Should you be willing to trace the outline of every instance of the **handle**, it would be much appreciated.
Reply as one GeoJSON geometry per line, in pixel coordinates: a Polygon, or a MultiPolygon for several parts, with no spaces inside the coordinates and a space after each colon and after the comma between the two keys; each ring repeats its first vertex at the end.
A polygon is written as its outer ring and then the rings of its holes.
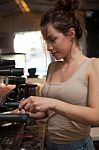
{"type": "Polygon", "coordinates": [[[27,114],[0,114],[0,121],[13,122],[17,122],[24,123],[28,122],[29,115],[27,114]]]}
{"type": "Polygon", "coordinates": [[[19,102],[7,102],[2,105],[8,108],[15,108],[13,109],[18,108],[19,102]]]}

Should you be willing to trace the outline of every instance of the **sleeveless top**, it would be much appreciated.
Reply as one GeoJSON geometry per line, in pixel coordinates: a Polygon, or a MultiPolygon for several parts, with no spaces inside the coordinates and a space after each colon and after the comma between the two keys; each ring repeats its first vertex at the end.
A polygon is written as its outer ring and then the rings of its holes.
{"type": "MultiPolygon", "coordinates": [[[[65,102],[76,105],[85,106],[87,106],[87,102],[88,82],[85,78],[86,77],[86,73],[88,66],[90,63],[92,59],[88,59],[84,61],[73,75],[72,77],[65,81],[58,83],[49,83],[49,81],[54,70],[54,66],[53,69],[49,70],[48,77],[46,82],[42,89],[42,96],[47,97],[58,99],[65,102]]],[[[82,139],[86,137],[90,134],[90,129],[92,128],[88,125],[82,124],[71,120],[53,111],[49,110],[48,112],[47,127],[46,131],[46,135],[52,142],[60,144],[75,141],[82,139]]]]}

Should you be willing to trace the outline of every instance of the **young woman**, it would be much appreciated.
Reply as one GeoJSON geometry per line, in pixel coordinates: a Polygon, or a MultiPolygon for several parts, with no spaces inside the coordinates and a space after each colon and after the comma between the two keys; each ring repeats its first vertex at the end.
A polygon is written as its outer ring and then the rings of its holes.
{"type": "Polygon", "coordinates": [[[91,125],[99,123],[99,64],[99,60],[96,58],[89,58],[83,55],[80,49],[79,42],[81,38],[82,34],[82,29],[79,21],[76,15],[76,11],[79,5],[78,0],[59,0],[55,5],[42,16],[41,21],[41,28],[42,34],[47,44],[47,48],[57,61],[54,62],[49,65],[46,82],[42,90],[42,97],[31,96],[20,103],[19,107],[19,111],[26,111],[33,114],[31,115],[36,118],[41,118],[48,117],[47,122],[46,137],[45,142],[46,150],[94,150],[93,142],[90,136],[90,131],[91,125]]]}

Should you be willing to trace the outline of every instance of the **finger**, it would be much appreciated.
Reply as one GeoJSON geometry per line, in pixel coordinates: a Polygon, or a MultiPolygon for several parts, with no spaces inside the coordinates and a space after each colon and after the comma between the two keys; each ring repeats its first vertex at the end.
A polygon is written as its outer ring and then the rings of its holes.
{"type": "Polygon", "coordinates": [[[19,101],[21,102],[26,99],[24,98],[23,98],[19,101]]]}
{"type": "Polygon", "coordinates": [[[29,112],[34,113],[36,113],[37,112],[33,104],[29,107],[29,112]]]}
{"type": "Polygon", "coordinates": [[[26,113],[26,112],[23,108],[20,112],[22,113],[26,113]]]}
{"type": "Polygon", "coordinates": [[[19,110],[24,109],[25,105],[30,102],[33,98],[33,96],[31,96],[26,99],[23,98],[20,102],[19,107],[18,106],[19,110]]]}
{"type": "Polygon", "coordinates": [[[28,97],[27,99],[20,101],[18,108],[19,110],[23,109],[26,104],[28,103],[28,97]]]}
{"type": "Polygon", "coordinates": [[[24,109],[25,111],[29,111],[30,108],[33,104],[30,102],[29,102],[25,104],[24,109]]]}
{"type": "Polygon", "coordinates": [[[16,109],[11,112],[13,113],[19,113],[19,109],[16,109]]]}

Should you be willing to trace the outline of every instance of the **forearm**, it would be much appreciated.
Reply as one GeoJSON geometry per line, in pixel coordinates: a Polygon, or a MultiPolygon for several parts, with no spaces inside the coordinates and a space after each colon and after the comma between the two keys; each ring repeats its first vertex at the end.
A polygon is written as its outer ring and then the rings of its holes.
{"type": "Polygon", "coordinates": [[[98,111],[94,108],[82,106],[74,105],[59,101],[57,101],[57,103],[53,105],[53,108],[52,109],[56,112],[72,120],[80,123],[94,125],[92,124],[97,124],[99,121],[99,111],[98,111]]]}

